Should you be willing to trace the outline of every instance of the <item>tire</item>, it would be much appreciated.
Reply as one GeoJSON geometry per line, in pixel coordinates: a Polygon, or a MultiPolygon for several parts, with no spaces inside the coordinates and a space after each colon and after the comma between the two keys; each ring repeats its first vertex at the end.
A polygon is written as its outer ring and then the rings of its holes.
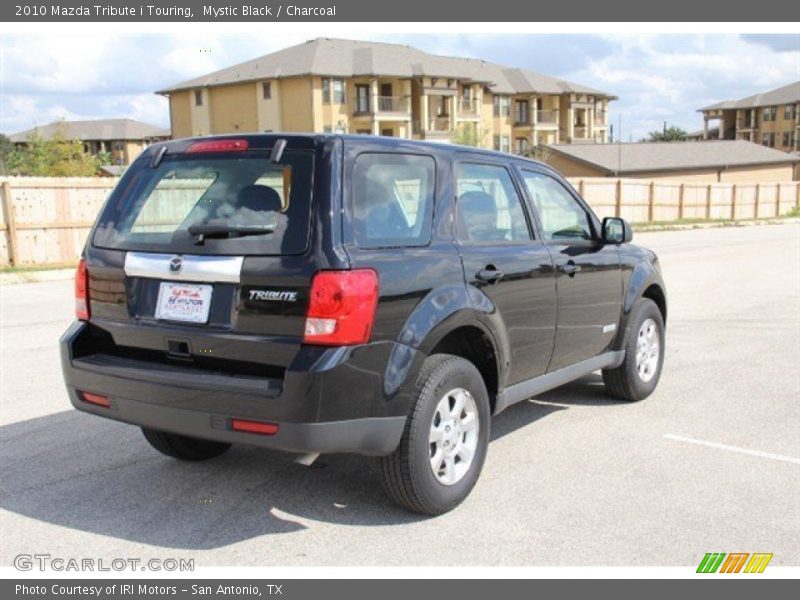
{"type": "Polygon", "coordinates": [[[393,454],[379,459],[384,488],[393,501],[410,511],[427,515],[439,515],[452,510],[468,496],[478,479],[486,456],[490,434],[490,408],[487,390],[480,374],[472,363],[460,357],[444,354],[435,354],[426,359],[415,384],[416,400],[410,410],[400,444],[393,454]],[[438,465],[436,474],[432,465],[435,459],[438,465]],[[456,406],[457,401],[463,407],[460,411],[456,406]]]}
{"type": "Polygon", "coordinates": [[[655,390],[661,375],[665,351],[665,329],[662,315],[656,304],[651,299],[641,298],[635,304],[631,312],[625,336],[625,359],[619,367],[602,371],[605,388],[613,396],[621,400],[636,401],[645,399],[655,390]],[[649,359],[640,361],[637,367],[637,357],[645,346],[649,359]],[[648,340],[657,341],[657,358],[652,358],[653,350],[652,341],[648,346],[648,340]],[[642,334],[646,339],[643,346],[638,348],[642,334]],[[651,337],[648,334],[651,325],[656,328],[651,337]],[[643,330],[645,322],[649,326],[643,330]],[[639,367],[643,367],[641,373],[639,367]]]}
{"type": "Polygon", "coordinates": [[[229,449],[232,444],[199,439],[145,428],[141,428],[144,436],[151,446],[163,454],[175,458],[188,461],[200,461],[209,459],[219,456],[229,449]]]}

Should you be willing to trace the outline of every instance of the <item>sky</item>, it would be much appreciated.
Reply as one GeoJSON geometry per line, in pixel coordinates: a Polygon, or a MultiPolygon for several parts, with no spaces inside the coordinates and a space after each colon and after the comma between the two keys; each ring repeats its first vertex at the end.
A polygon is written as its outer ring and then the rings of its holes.
{"type": "MultiPolygon", "coordinates": [[[[800,80],[800,35],[785,34],[775,35],[694,34],[600,35],[572,34],[547,35],[363,34],[360,39],[408,44],[432,53],[480,58],[513,67],[525,68],[603,90],[620,98],[610,104],[609,117],[619,139],[636,141],[661,128],[664,121],[691,131],[703,128],[699,108],[722,100],[741,98],[800,80]]],[[[166,127],[169,123],[167,99],[152,93],[158,89],[301,42],[313,36],[292,34],[196,34],[188,32],[173,34],[13,35],[0,35],[0,132],[10,134],[57,120],[126,117],[166,127]]]]}

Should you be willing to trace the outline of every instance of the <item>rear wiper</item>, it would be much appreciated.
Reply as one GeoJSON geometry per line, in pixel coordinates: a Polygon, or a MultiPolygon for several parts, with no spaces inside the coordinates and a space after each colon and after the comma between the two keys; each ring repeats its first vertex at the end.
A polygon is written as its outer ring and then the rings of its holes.
{"type": "Polygon", "coordinates": [[[268,226],[238,226],[220,222],[208,222],[206,223],[197,223],[189,226],[188,231],[190,235],[196,238],[196,243],[202,244],[205,238],[220,238],[241,237],[270,234],[274,232],[274,227],[268,226]]]}

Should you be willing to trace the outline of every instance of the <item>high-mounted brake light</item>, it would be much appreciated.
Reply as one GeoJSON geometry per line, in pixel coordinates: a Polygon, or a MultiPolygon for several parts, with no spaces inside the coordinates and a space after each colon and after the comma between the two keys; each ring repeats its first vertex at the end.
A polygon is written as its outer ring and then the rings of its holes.
{"type": "Polygon", "coordinates": [[[373,269],[357,269],[348,271],[320,271],[313,277],[305,326],[304,343],[323,345],[354,345],[368,342],[371,336],[378,296],[378,277],[373,269]]]}
{"type": "Polygon", "coordinates": [[[231,428],[236,431],[266,435],[275,435],[279,429],[279,425],[274,423],[253,421],[238,419],[233,419],[231,422],[231,428]]]}
{"type": "Polygon", "coordinates": [[[76,318],[80,320],[88,320],[90,316],[89,296],[88,273],[86,266],[85,259],[80,259],[75,274],[75,310],[76,318]]]}
{"type": "Polygon", "coordinates": [[[187,153],[203,153],[226,152],[233,152],[246,151],[249,146],[248,141],[243,139],[222,139],[220,140],[209,140],[196,142],[190,145],[185,151],[187,153]]]}

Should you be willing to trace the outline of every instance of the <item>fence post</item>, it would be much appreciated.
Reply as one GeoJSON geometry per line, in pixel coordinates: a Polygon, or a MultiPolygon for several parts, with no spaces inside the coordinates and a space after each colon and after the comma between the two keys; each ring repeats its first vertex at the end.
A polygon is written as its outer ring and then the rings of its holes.
{"type": "Polygon", "coordinates": [[[796,190],[796,207],[800,209],[800,182],[795,182],[796,190]]]}
{"type": "Polygon", "coordinates": [[[760,183],[756,183],[755,187],[754,210],[754,218],[758,219],[759,217],[760,190],[760,183]]]}
{"type": "Polygon", "coordinates": [[[17,252],[17,231],[15,218],[15,214],[10,183],[7,179],[2,182],[3,198],[2,207],[8,238],[8,250],[9,264],[12,266],[17,266],[18,259],[17,252]]]}
{"type": "Polygon", "coordinates": [[[684,217],[684,208],[685,188],[685,184],[681,183],[679,189],[679,193],[678,216],[678,220],[682,220],[684,217]]]}
{"type": "Polygon", "coordinates": [[[737,187],[734,182],[731,189],[731,219],[734,220],[736,219],[736,197],[737,187]]]}
{"type": "Polygon", "coordinates": [[[649,186],[648,209],[648,222],[653,222],[654,220],[655,189],[655,180],[651,180],[649,186]]]}
{"type": "Polygon", "coordinates": [[[705,216],[707,220],[711,219],[712,195],[712,185],[713,184],[709,183],[706,190],[706,214],[705,216]]]}
{"type": "Polygon", "coordinates": [[[584,179],[580,178],[578,182],[578,187],[579,195],[583,198],[585,199],[585,190],[584,179]]]}
{"type": "Polygon", "coordinates": [[[776,209],[775,218],[779,217],[781,213],[781,206],[782,186],[780,183],[776,183],[776,209]]]}
{"type": "Polygon", "coordinates": [[[615,217],[619,218],[621,216],[622,202],[622,183],[621,178],[618,178],[616,184],[615,214],[615,217]]]}

